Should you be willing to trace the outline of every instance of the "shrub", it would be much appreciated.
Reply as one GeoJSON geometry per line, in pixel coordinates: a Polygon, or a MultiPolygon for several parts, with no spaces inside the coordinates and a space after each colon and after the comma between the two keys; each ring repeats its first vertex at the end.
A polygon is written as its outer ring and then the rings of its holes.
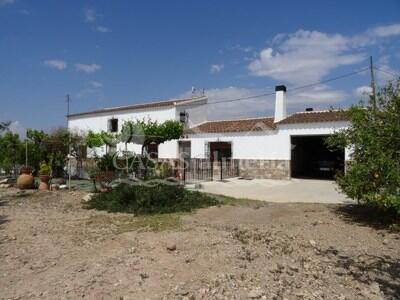
{"type": "Polygon", "coordinates": [[[353,106],[347,113],[351,122],[349,128],[343,130],[328,138],[328,143],[332,148],[339,147],[347,147],[352,148],[351,163],[346,173],[338,176],[337,180],[340,187],[348,196],[362,203],[372,204],[384,209],[395,211],[400,215],[400,79],[395,83],[390,83],[377,94],[377,108],[373,104],[373,99],[366,105],[353,106]]]}
{"type": "Polygon", "coordinates": [[[170,164],[165,162],[160,162],[156,164],[155,169],[155,177],[164,179],[165,178],[172,177],[174,174],[173,170],[170,164]]]}
{"type": "Polygon", "coordinates": [[[157,183],[151,186],[145,185],[135,185],[121,184],[109,193],[104,193],[96,195],[86,204],[86,208],[91,208],[101,210],[105,210],[109,212],[123,212],[139,214],[170,213],[175,212],[189,212],[197,208],[201,208],[219,204],[215,198],[199,192],[186,191],[182,185],[174,185],[163,183],[157,183]]]}
{"type": "Polygon", "coordinates": [[[107,153],[101,157],[96,158],[96,162],[97,166],[100,171],[115,171],[116,169],[115,165],[114,164],[114,156],[117,154],[111,154],[107,153]]]}
{"type": "Polygon", "coordinates": [[[47,176],[51,174],[51,167],[47,164],[45,163],[47,162],[41,162],[40,164],[39,175],[42,176],[47,176]]]}

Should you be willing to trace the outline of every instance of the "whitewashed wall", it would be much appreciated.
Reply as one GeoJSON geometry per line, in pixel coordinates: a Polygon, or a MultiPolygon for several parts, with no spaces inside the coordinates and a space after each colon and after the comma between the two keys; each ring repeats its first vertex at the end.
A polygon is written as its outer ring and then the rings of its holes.
{"type": "MultiPolygon", "coordinates": [[[[206,134],[208,133],[194,135],[190,135],[187,139],[191,141],[191,156],[194,158],[205,158],[205,144],[209,142],[222,141],[232,143],[232,158],[237,159],[254,159],[277,160],[291,160],[291,152],[290,137],[302,135],[326,135],[331,134],[338,130],[345,128],[348,124],[345,122],[330,122],[328,123],[290,124],[291,125],[279,125],[278,129],[274,131],[262,132],[240,133],[206,134]]],[[[346,160],[349,159],[349,152],[347,148],[345,152],[346,160]]]]}
{"type": "MultiPolygon", "coordinates": [[[[282,150],[285,151],[285,155],[289,160],[291,156],[290,136],[325,135],[329,135],[339,130],[344,129],[349,125],[349,122],[342,121],[342,122],[305,123],[301,124],[283,124],[278,126],[279,134],[286,137],[286,146],[284,146],[282,150]]],[[[345,161],[350,159],[351,152],[349,149],[345,149],[345,161]]]]}
{"type": "Polygon", "coordinates": [[[108,120],[112,118],[117,118],[119,121],[119,129],[120,129],[124,121],[132,121],[146,119],[146,120],[150,119],[154,121],[163,122],[167,120],[175,119],[176,115],[175,111],[175,107],[169,107],[165,108],[154,108],[150,109],[136,110],[106,113],[98,113],[90,115],[78,116],[73,116],[69,118],[68,124],[69,128],[73,130],[77,129],[86,131],[91,130],[95,132],[99,132],[103,130],[107,131],[108,120]]]}
{"type": "MultiPolygon", "coordinates": [[[[188,118],[187,127],[190,128],[195,126],[206,121],[207,121],[207,105],[189,104],[185,104],[187,105],[178,105],[176,108],[176,120],[179,120],[181,111],[182,112],[184,112],[188,113],[188,118]]],[[[204,100],[203,103],[207,103],[207,100],[204,100]]]]}
{"type": "MultiPolygon", "coordinates": [[[[161,123],[168,120],[180,120],[180,112],[184,111],[188,113],[188,127],[192,127],[207,120],[207,106],[202,104],[207,103],[207,97],[194,103],[177,105],[177,106],[166,107],[146,109],[139,110],[137,109],[118,112],[113,112],[97,113],[89,115],[77,116],[73,116],[69,118],[68,125],[69,129],[82,132],[91,130],[95,132],[108,131],[108,120],[112,118],[117,118],[119,130],[121,129],[122,124],[127,121],[143,120],[141,119],[156,121],[161,123]]],[[[172,140],[164,143],[159,146],[159,158],[178,158],[178,144],[177,140],[172,140]]],[[[107,147],[103,146],[88,152],[88,156],[93,156],[95,153],[100,156],[104,155],[107,147]]],[[[131,143],[127,145],[127,149],[135,153],[141,153],[141,145],[131,143]]],[[[125,144],[121,143],[116,146],[118,151],[125,151],[125,144]]]]}
{"type": "MultiPolygon", "coordinates": [[[[118,129],[120,130],[122,125],[125,121],[129,121],[142,120],[142,119],[163,122],[167,120],[176,120],[176,111],[175,107],[167,107],[165,108],[155,108],[139,110],[135,109],[130,111],[107,113],[102,113],[90,115],[71,117],[68,122],[68,126],[71,130],[80,131],[87,131],[91,130],[95,132],[107,131],[108,127],[108,120],[112,118],[118,118],[118,129]]],[[[159,146],[159,158],[172,158],[177,157],[177,141],[170,141],[159,146]]],[[[141,153],[141,145],[129,143],[128,146],[128,150],[137,153],[141,153]]],[[[97,155],[104,155],[106,152],[106,147],[105,146],[95,149],[97,155]]],[[[125,144],[121,143],[117,145],[117,150],[125,150],[125,144]]],[[[87,156],[92,156],[94,153],[89,152],[87,156]]]]}

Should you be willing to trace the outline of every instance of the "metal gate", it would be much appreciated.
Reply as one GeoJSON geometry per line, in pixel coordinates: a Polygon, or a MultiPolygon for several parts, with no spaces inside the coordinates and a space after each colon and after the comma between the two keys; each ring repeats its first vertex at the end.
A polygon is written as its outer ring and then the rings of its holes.
{"type": "Polygon", "coordinates": [[[221,180],[229,178],[238,177],[239,175],[239,160],[231,159],[212,160],[208,159],[185,159],[185,165],[182,171],[183,178],[181,178],[185,181],[198,180],[204,181],[221,180]]]}

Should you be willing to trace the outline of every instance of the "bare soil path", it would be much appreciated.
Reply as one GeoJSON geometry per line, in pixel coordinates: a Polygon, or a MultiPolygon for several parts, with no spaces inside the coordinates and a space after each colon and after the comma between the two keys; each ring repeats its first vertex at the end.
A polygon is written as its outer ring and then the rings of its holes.
{"type": "Polygon", "coordinates": [[[254,204],[245,202],[241,205],[213,207],[187,215],[168,215],[140,218],[124,214],[113,214],[83,209],[81,201],[83,194],[76,192],[46,192],[21,194],[11,188],[0,192],[0,299],[229,299],[400,299],[400,234],[385,227],[372,226],[360,219],[351,218],[358,210],[350,206],[315,204],[254,204]],[[168,250],[172,243],[177,246],[175,251],[168,250]]]}

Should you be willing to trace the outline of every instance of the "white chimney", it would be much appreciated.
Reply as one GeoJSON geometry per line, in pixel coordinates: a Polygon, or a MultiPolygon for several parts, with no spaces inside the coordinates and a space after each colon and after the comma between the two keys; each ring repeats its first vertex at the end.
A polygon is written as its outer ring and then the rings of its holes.
{"type": "Polygon", "coordinates": [[[276,96],[275,105],[275,113],[274,122],[278,122],[286,118],[287,114],[286,105],[287,100],[286,99],[286,86],[284,85],[279,85],[275,87],[276,96]]]}

